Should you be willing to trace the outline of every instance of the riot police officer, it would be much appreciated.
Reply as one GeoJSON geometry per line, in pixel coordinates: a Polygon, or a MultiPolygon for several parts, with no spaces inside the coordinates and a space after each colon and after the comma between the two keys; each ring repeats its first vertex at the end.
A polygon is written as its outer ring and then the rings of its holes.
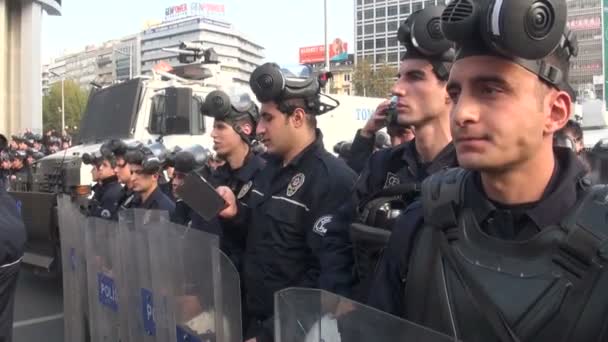
{"type": "Polygon", "coordinates": [[[11,189],[14,191],[31,191],[32,183],[32,175],[30,167],[27,161],[27,155],[26,151],[22,150],[17,150],[10,153],[11,169],[11,176],[10,174],[11,189]]]}
{"type": "Polygon", "coordinates": [[[553,146],[553,134],[566,124],[571,114],[574,93],[568,83],[569,62],[577,53],[576,41],[566,25],[567,9],[566,0],[546,2],[505,2],[498,8],[498,2],[472,1],[474,11],[465,10],[462,2],[452,2],[441,17],[442,28],[447,38],[455,42],[458,51],[447,88],[454,105],[451,116],[451,129],[461,169],[449,170],[430,177],[423,185],[421,205],[414,205],[397,225],[375,283],[370,304],[422,325],[466,341],[606,341],[608,328],[604,314],[608,308],[605,292],[608,277],[605,271],[608,259],[603,251],[607,237],[605,187],[590,188],[584,177],[585,170],[572,151],[553,146]]]}
{"type": "MultiPolygon", "coordinates": [[[[121,196],[122,187],[119,182],[115,171],[116,163],[116,159],[105,143],[101,148],[98,156],[89,157],[97,160],[93,164],[97,171],[97,185],[93,196],[88,207],[88,214],[92,216],[105,218],[108,219],[115,215],[118,209],[117,204],[121,196]]],[[[82,159],[89,159],[84,154],[82,159]]]]}
{"type": "Polygon", "coordinates": [[[381,104],[371,120],[375,128],[365,128],[375,130],[384,125],[387,120],[396,122],[402,126],[415,128],[415,140],[392,148],[379,151],[372,155],[357,182],[351,200],[346,202],[327,222],[323,250],[321,284],[327,290],[362,300],[366,297],[372,274],[390,233],[392,222],[418,195],[420,182],[429,175],[457,164],[449,130],[449,113],[452,105],[445,88],[453,55],[450,43],[444,38],[436,25],[443,7],[430,6],[411,15],[400,28],[398,34],[400,40],[407,48],[399,69],[399,78],[392,88],[393,101],[381,104]]]}
{"type": "Polygon", "coordinates": [[[164,194],[159,187],[158,179],[162,170],[162,162],[157,155],[154,154],[151,148],[144,146],[126,153],[126,158],[131,174],[132,189],[137,195],[132,206],[134,208],[164,210],[172,214],[175,208],[175,203],[164,194]]]}
{"type": "MultiPolygon", "coordinates": [[[[258,108],[246,93],[233,90],[227,93],[222,91],[215,91],[208,94],[202,107],[203,114],[215,118],[211,135],[213,142],[213,149],[218,157],[224,160],[225,164],[213,169],[209,167],[198,168],[197,173],[207,180],[213,187],[226,186],[237,195],[237,200],[244,204],[249,198],[254,177],[263,169],[265,162],[262,157],[253,153],[251,146],[255,138],[259,114],[258,108]]],[[[237,269],[241,270],[243,252],[245,248],[245,236],[244,232],[232,226],[230,222],[205,221],[201,216],[195,213],[192,218],[192,227],[219,235],[222,250],[231,258],[237,269]]]]}
{"type": "MultiPolygon", "coordinates": [[[[115,160],[115,164],[114,171],[117,177],[118,181],[123,185],[115,207],[119,209],[122,208],[130,208],[135,198],[135,194],[132,189],[131,171],[127,162],[126,157],[127,152],[136,148],[138,145],[129,145],[123,141],[119,140],[111,140],[107,143],[107,147],[111,152],[115,160]]],[[[117,215],[113,215],[114,218],[117,218],[117,215]]]]}
{"type": "Polygon", "coordinates": [[[257,134],[268,150],[267,164],[251,184],[250,197],[245,206],[238,202],[233,192],[228,187],[219,187],[218,191],[228,204],[221,216],[245,223],[242,229],[246,229],[247,237],[243,274],[246,294],[246,308],[245,319],[250,323],[245,336],[260,341],[270,340],[272,334],[273,294],[278,290],[293,286],[318,287],[319,254],[326,216],[333,211],[347,198],[356,176],[344,162],[327,152],[323,146],[321,131],[316,128],[316,116],[336,108],[321,101],[320,90],[322,81],[315,78],[300,80],[286,79],[278,65],[267,63],[257,68],[251,76],[250,84],[261,105],[261,116],[257,128],[257,134]]]}

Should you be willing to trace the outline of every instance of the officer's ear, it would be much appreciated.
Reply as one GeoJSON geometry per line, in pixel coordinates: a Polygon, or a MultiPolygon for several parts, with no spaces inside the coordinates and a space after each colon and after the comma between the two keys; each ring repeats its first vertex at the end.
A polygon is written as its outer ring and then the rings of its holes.
{"type": "Polygon", "coordinates": [[[243,134],[249,136],[253,133],[253,128],[251,124],[245,122],[240,124],[240,128],[243,134]]]}
{"type": "Polygon", "coordinates": [[[294,110],[294,111],[292,115],[291,114],[290,119],[292,123],[295,128],[300,128],[306,124],[306,113],[302,108],[298,107],[294,110]]]}
{"type": "Polygon", "coordinates": [[[544,106],[546,111],[545,116],[545,134],[553,134],[565,126],[569,119],[572,111],[572,100],[569,94],[565,91],[554,89],[550,89],[546,94],[545,100],[546,105],[544,106]]]}

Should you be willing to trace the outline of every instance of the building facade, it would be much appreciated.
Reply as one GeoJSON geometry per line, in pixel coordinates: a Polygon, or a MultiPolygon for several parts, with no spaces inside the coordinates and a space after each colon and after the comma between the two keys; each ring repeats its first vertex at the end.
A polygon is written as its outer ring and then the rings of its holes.
{"type": "Polygon", "coordinates": [[[231,74],[233,80],[244,85],[248,85],[250,75],[257,66],[261,65],[264,57],[263,47],[236,30],[233,25],[220,19],[210,18],[203,16],[194,16],[161,23],[143,31],[141,39],[141,70],[144,75],[150,73],[156,64],[163,61],[173,66],[179,65],[177,53],[163,51],[163,49],[171,48],[175,49],[184,41],[199,43],[206,49],[213,48],[219,57],[221,70],[231,74]]]}
{"type": "Polygon", "coordinates": [[[92,45],[87,47],[82,51],[68,54],[54,59],[48,68],[49,75],[49,84],[59,81],[63,78],[72,80],[78,84],[83,88],[90,88],[93,83],[102,86],[114,83],[116,79],[116,70],[114,60],[115,48],[120,41],[108,41],[99,46],[92,45]]]}
{"type": "Polygon", "coordinates": [[[115,73],[117,81],[124,81],[141,74],[141,33],[122,38],[115,46],[113,58],[115,65],[115,73]]]}
{"type": "Polygon", "coordinates": [[[602,43],[602,0],[568,0],[568,25],[575,33],[577,37],[579,46],[579,54],[573,61],[570,71],[569,78],[570,83],[580,96],[591,91],[600,99],[602,95],[604,82],[603,76],[602,43]]]}
{"type": "MultiPolygon", "coordinates": [[[[354,95],[354,91],[352,83],[352,77],[354,70],[354,54],[348,54],[348,58],[342,61],[330,63],[330,68],[333,78],[329,83],[329,89],[330,94],[347,95],[354,95]]],[[[323,71],[325,66],[325,62],[318,62],[320,63],[310,64],[315,74],[323,71]]]]}
{"type": "Polygon", "coordinates": [[[355,6],[355,61],[365,58],[368,59],[375,69],[378,65],[388,64],[397,67],[400,60],[401,55],[405,52],[405,48],[398,42],[397,36],[397,32],[400,25],[411,13],[431,5],[444,5],[450,1],[443,0],[354,0],[355,6]]]}

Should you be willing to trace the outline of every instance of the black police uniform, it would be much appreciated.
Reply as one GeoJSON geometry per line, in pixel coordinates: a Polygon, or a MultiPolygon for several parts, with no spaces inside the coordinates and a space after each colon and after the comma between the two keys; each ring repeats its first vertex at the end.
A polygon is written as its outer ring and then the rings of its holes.
{"type": "Polygon", "coordinates": [[[375,145],[375,137],[373,134],[370,138],[364,137],[361,133],[361,129],[359,129],[356,134],[351,146],[349,155],[347,159],[347,163],[349,167],[359,174],[363,171],[369,158],[370,158],[374,151],[375,145]]]}
{"type": "Polygon", "coordinates": [[[419,159],[414,140],[398,146],[378,151],[369,158],[367,165],[357,181],[350,200],[343,204],[333,216],[326,226],[327,232],[323,240],[323,244],[321,260],[322,270],[320,281],[322,288],[341,295],[349,297],[353,296],[357,299],[362,299],[366,296],[367,280],[370,275],[354,272],[353,268],[355,264],[353,246],[350,235],[350,224],[358,219],[357,208],[363,207],[374,198],[382,190],[399,184],[418,183],[422,182],[427,176],[443,169],[457,165],[455,150],[452,144],[448,144],[436,157],[431,163],[422,163],[419,159]],[[362,289],[357,289],[353,294],[353,288],[357,282],[362,289]]]}
{"type": "Polygon", "coordinates": [[[289,287],[318,287],[318,279],[320,270],[319,259],[322,238],[325,233],[326,217],[335,210],[348,197],[356,176],[343,161],[338,159],[326,151],[323,146],[321,132],[317,130],[317,139],[287,165],[283,167],[281,158],[269,156],[264,170],[254,179],[250,197],[245,205],[239,203],[239,213],[235,222],[247,223],[241,227],[247,230],[247,240],[244,261],[244,280],[246,292],[246,308],[245,319],[251,323],[246,335],[258,337],[258,341],[268,339],[272,332],[273,296],[276,291],[289,287]]]}
{"type": "Polygon", "coordinates": [[[423,186],[423,207],[418,203],[403,216],[392,237],[374,284],[369,303],[380,309],[466,341],[515,341],[514,336],[520,341],[605,341],[608,335],[606,288],[608,284],[608,274],[604,270],[608,260],[604,247],[608,239],[606,187],[589,188],[584,167],[572,152],[561,148],[555,148],[556,168],[541,200],[533,203],[509,206],[490,201],[484,193],[479,173],[455,169],[429,178],[423,186]]]}
{"type": "Polygon", "coordinates": [[[94,195],[89,204],[88,210],[88,214],[95,217],[109,218],[114,217],[118,209],[118,202],[122,195],[122,188],[116,176],[111,176],[98,183],[93,187],[94,195]]]}
{"type": "Polygon", "coordinates": [[[17,285],[18,272],[20,267],[20,260],[24,252],[26,240],[26,230],[17,205],[14,199],[9,196],[4,188],[0,188],[0,304],[0,341],[12,341],[14,297],[17,285]]]}
{"type": "Polygon", "coordinates": [[[15,180],[11,179],[11,190],[16,191],[32,191],[32,175],[30,167],[24,163],[24,165],[20,170],[11,170],[11,176],[15,176],[15,180]]]}
{"type": "MultiPolygon", "coordinates": [[[[220,186],[227,186],[233,191],[239,202],[245,203],[249,200],[254,177],[264,168],[266,161],[260,156],[253,153],[249,153],[244,162],[243,167],[233,171],[228,162],[214,170],[208,167],[197,170],[198,173],[216,188],[220,186]]],[[[238,270],[242,271],[242,256],[245,249],[246,231],[234,226],[232,220],[221,220],[217,219],[210,222],[205,221],[201,216],[193,212],[192,215],[192,228],[197,229],[220,236],[220,242],[221,248],[232,261],[238,270]]]]}
{"type": "Polygon", "coordinates": [[[164,210],[168,211],[170,215],[174,212],[175,208],[175,203],[168,198],[162,191],[158,185],[148,198],[144,201],[142,200],[141,195],[137,196],[134,201],[132,208],[148,209],[159,210],[164,210]]]}

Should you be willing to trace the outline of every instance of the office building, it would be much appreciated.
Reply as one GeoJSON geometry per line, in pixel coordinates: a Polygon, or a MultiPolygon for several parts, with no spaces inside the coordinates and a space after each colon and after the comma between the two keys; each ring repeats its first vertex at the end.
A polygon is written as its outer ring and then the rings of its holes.
{"type": "Polygon", "coordinates": [[[397,33],[399,26],[411,13],[431,5],[444,5],[450,1],[444,0],[354,0],[355,4],[355,61],[366,57],[374,67],[388,63],[389,65],[397,67],[401,56],[405,52],[405,48],[398,42],[397,33]]]}
{"type": "Polygon", "coordinates": [[[141,74],[141,33],[128,36],[119,40],[119,41],[115,46],[113,59],[115,64],[115,73],[117,81],[124,81],[141,74]]]}
{"type": "Polygon", "coordinates": [[[49,83],[53,83],[63,78],[74,81],[84,88],[90,88],[92,82],[101,86],[113,84],[116,79],[116,73],[114,61],[114,50],[119,41],[109,41],[98,46],[92,45],[88,46],[82,51],[67,54],[57,58],[49,65],[49,83]]]}
{"type": "Polygon", "coordinates": [[[200,43],[204,49],[213,48],[219,57],[221,70],[231,74],[233,80],[244,85],[248,85],[250,75],[257,66],[261,65],[264,57],[263,52],[263,47],[236,30],[233,25],[220,19],[211,18],[200,16],[189,17],[168,21],[152,27],[143,31],[141,39],[141,61],[143,74],[151,73],[152,68],[158,63],[163,61],[173,66],[180,64],[177,57],[177,53],[162,51],[167,48],[177,48],[182,41],[186,41],[200,43]]]}
{"type": "Polygon", "coordinates": [[[576,34],[579,46],[579,54],[573,61],[570,71],[569,79],[570,83],[579,96],[583,96],[586,93],[593,92],[598,98],[602,97],[604,81],[603,75],[602,44],[602,0],[568,0],[568,25],[576,34]]]}

